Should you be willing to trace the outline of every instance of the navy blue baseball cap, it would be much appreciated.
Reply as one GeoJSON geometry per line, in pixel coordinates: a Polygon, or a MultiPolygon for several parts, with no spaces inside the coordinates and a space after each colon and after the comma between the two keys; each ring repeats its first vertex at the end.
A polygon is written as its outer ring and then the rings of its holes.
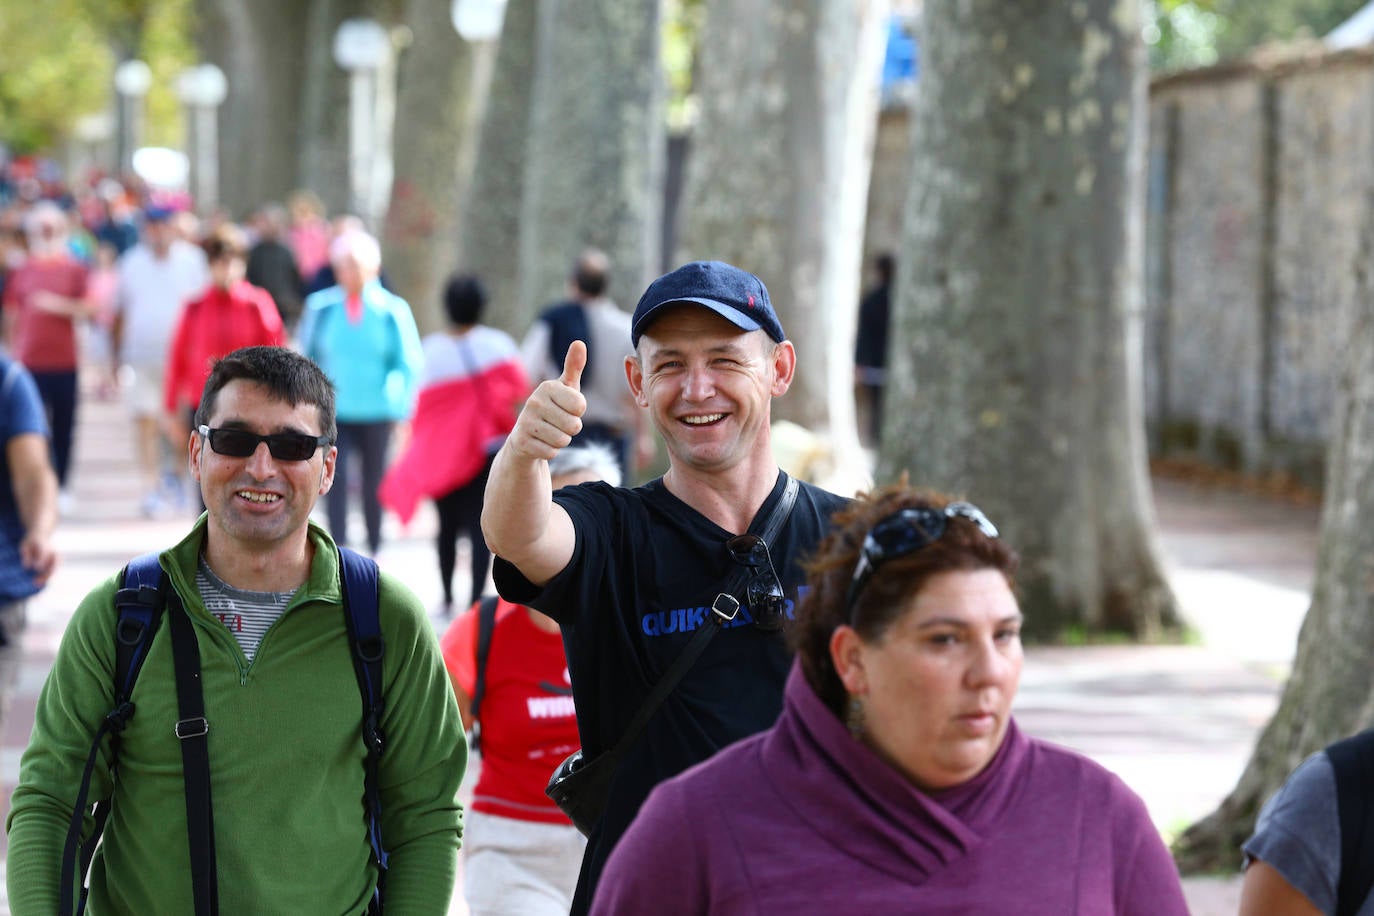
{"type": "Polygon", "coordinates": [[[767,289],[759,278],[730,264],[718,261],[696,261],[685,264],[651,283],[637,304],[632,319],[632,344],[636,348],[642,335],[663,308],[681,304],[696,304],[710,309],[744,331],[763,330],[777,343],[787,339],[770,301],[767,289]]]}

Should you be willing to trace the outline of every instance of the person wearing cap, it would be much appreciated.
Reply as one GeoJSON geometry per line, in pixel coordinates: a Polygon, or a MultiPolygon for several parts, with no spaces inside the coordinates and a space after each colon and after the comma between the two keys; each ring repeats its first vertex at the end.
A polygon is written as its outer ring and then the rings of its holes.
{"type": "Polygon", "coordinates": [[[130,412],[133,416],[136,451],[143,487],[141,510],[145,516],[156,516],[189,505],[189,487],[182,462],[174,460],[174,447],[162,431],[165,368],[169,344],[184,303],[205,290],[210,281],[207,259],[200,248],[176,237],[171,210],[151,205],[144,213],[143,240],[119,259],[117,288],[111,340],[130,412]]]}
{"type": "Polygon", "coordinates": [[[770,440],[771,402],[789,390],[797,359],[760,278],[720,261],[686,263],[650,284],[635,309],[631,326],[633,353],[624,363],[629,390],[666,442],[669,466],[664,476],[632,490],[593,482],[552,492],[548,462],[578,434],[587,405],[579,386],[587,352],[581,341],[570,344],[560,377],[538,385],[493,464],[484,505],[483,531],[496,556],[494,579],[502,598],[538,609],[560,623],[567,652],[584,756],[590,759],[616,745],[643,701],[700,627],[718,627],[703,651],[619,760],[605,810],[591,832],[571,912],[586,913],[604,862],[653,787],[732,743],[771,726],[779,714],[790,659],[782,632],[805,581],[799,560],[827,533],[832,515],[846,500],[802,482],[771,539],[758,544],[773,510],[783,505],[789,481],[773,457],[770,440]],[[741,606],[728,623],[711,609],[728,607],[732,596],[741,606]]]}
{"type": "Polygon", "coordinates": [[[588,403],[574,445],[602,442],[614,449],[623,478],[630,479],[634,470],[652,461],[655,445],[644,417],[624,384],[623,367],[625,357],[630,354],[630,315],[619,308],[607,295],[611,262],[604,252],[592,247],[583,251],[573,264],[568,280],[567,299],[546,307],[521,342],[521,355],[531,380],[555,379],[562,371],[563,359],[572,340],[583,340],[587,346],[587,368],[583,373],[580,387],[588,403]]]}

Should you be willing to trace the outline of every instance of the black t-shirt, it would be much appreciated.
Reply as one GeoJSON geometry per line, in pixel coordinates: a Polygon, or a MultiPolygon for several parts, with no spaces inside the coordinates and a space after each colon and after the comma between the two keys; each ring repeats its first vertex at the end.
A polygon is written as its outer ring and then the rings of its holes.
{"type": "MultiPolygon", "coordinates": [[[[561,623],[584,752],[589,758],[615,745],[649,691],[708,617],[713,600],[741,570],[724,545],[736,532],[726,531],[670,493],[660,479],[631,490],[594,482],[559,490],[554,498],[572,517],[577,541],[570,565],[541,590],[531,585],[512,565],[497,558],[493,577],[505,599],[533,606],[561,623]]],[[[746,603],[736,621],[722,628],[627,752],[613,781],[606,815],[590,840],[572,912],[585,912],[603,863],[653,787],[735,741],[770,727],[781,711],[783,685],[791,661],[782,634],[753,626],[746,603]]],[[[768,549],[786,595],[789,619],[805,587],[801,563],[830,528],[830,516],[847,501],[843,498],[801,482],[795,505],[768,549]]],[[[787,479],[782,474],[749,529],[759,535],[787,479]]]]}

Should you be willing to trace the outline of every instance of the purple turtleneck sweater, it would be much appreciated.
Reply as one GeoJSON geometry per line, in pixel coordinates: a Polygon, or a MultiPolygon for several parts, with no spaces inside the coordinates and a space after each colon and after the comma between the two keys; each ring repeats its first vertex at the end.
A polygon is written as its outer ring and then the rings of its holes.
{"type": "Polygon", "coordinates": [[[795,664],[787,681],[783,713],[774,728],[738,743],[656,788],[611,856],[599,884],[591,914],[793,914],[819,912],[961,914],[1188,916],[1177,871],[1141,800],[1112,773],[1079,754],[1023,736],[1012,721],[998,752],[985,770],[966,784],[936,793],[923,792],[851,735],[814,693],[795,664]]]}

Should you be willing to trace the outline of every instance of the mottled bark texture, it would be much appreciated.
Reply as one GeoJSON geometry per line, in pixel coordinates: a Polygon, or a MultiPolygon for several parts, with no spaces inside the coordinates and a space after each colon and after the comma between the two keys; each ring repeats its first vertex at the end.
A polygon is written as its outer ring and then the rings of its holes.
{"type": "Polygon", "coordinates": [[[316,191],[331,212],[343,211],[348,201],[348,76],[332,59],[333,32],[345,18],[369,14],[385,20],[390,4],[360,0],[318,0],[282,3],[277,0],[196,0],[197,44],[203,59],[222,67],[229,91],[218,113],[220,200],[233,215],[241,218],[266,202],[283,202],[291,191],[303,186],[316,191]]]}
{"type": "Polygon", "coordinates": [[[333,40],[339,25],[351,17],[372,17],[390,26],[393,20],[383,14],[389,11],[381,0],[310,0],[305,42],[295,51],[304,66],[303,81],[297,85],[274,81],[275,91],[300,94],[300,115],[293,127],[296,132],[297,168],[296,184],[319,195],[329,214],[348,212],[350,206],[349,127],[350,105],[349,74],[336,63],[333,56],[333,40]]]}
{"type": "Polygon", "coordinates": [[[921,81],[913,119],[912,166],[898,276],[891,367],[878,478],[889,481],[908,469],[913,482],[966,495],[986,509],[1023,556],[1020,584],[1029,633],[1049,637],[1077,628],[1152,637],[1177,625],[1175,601],[1163,576],[1153,529],[1142,415],[1140,322],[1142,280],[1144,76],[1138,0],[1078,0],[1074,3],[968,0],[924,6],[921,81]]]}
{"type": "Polygon", "coordinates": [[[519,337],[530,325],[533,305],[522,300],[520,292],[520,220],[525,184],[526,154],[530,136],[530,113],[534,81],[537,21],[542,0],[508,2],[481,127],[473,173],[459,213],[459,262],[464,269],[481,275],[490,297],[485,321],[519,337]]]}
{"type": "Polygon", "coordinates": [[[394,170],[390,201],[383,228],[383,259],[394,290],[409,302],[422,334],[439,329],[445,322],[439,297],[443,279],[457,265],[456,227],[463,176],[461,162],[471,168],[474,127],[473,109],[480,104],[471,88],[480,48],[461,39],[451,24],[451,0],[407,0],[404,21],[414,39],[400,57],[395,127],[394,170]]]}
{"type": "Polygon", "coordinates": [[[219,202],[240,219],[264,201],[281,201],[297,185],[301,96],[294,88],[302,85],[306,71],[303,50],[307,35],[308,5],[276,0],[196,0],[197,43],[203,59],[220,67],[225,73],[228,92],[218,112],[218,144],[219,202]]]}
{"type": "Polygon", "coordinates": [[[677,260],[721,259],[760,275],[798,352],[799,370],[790,393],[774,406],[774,417],[789,419],[828,437],[842,463],[858,462],[852,387],[855,306],[861,283],[861,246],[876,119],[886,0],[804,0],[774,4],[743,0],[716,0],[710,6],[699,49],[698,89],[700,116],[694,128],[682,201],[677,260]]]}
{"type": "Polygon", "coordinates": [[[573,258],[587,245],[605,250],[613,262],[609,295],[623,304],[632,304],[642,292],[658,255],[665,133],[662,115],[663,83],[659,59],[660,5],[639,0],[543,0],[540,5],[535,81],[521,223],[521,299],[533,309],[563,295],[573,258]]]}
{"type": "MultiPolygon", "coordinates": [[[[1237,785],[1216,811],[1184,833],[1174,849],[1181,868],[1190,872],[1235,867],[1239,847],[1252,830],[1260,807],[1304,758],[1331,743],[1374,724],[1374,538],[1374,526],[1368,522],[1374,512],[1374,320],[1367,309],[1359,311],[1348,334],[1332,428],[1312,602],[1300,630],[1294,666],[1274,716],[1266,726],[1237,785]]],[[[1359,301],[1368,303],[1374,292],[1369,269],[1374,260],[1374,195],[1366,195],[1366,223],[1356,270],[1359,301]]]]}

